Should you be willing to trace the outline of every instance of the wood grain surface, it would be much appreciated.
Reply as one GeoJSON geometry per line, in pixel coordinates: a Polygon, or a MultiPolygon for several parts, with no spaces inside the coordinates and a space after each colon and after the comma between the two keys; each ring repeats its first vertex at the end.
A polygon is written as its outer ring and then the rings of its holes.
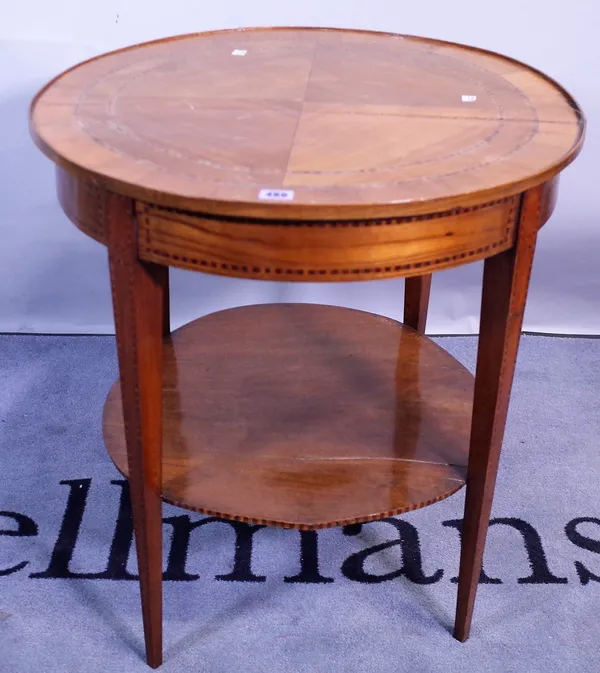
{"type": "Polygon", "coordinates": [[[430,215],[381,220],[347,221],[232,221],[137,203],[139,258],[161,264],[221,275],[287,281],[350,281],[402,276],[415,276],[483,259],[512,247],[520,200],[518,195],[487,204],[430,215]]]}
{"type": "Polygon", "coordinates": [[[121,385],[119,395],[125,412],[123,429],[126,446],[125,458],[128,468],[141,594],[147,662],[154,669],[162,663],[162,542],[161,485],[162,396],[161,377],[163,351],[162,346],[163,312],[165,308],[165,275],[162,267],[140,262],[137,257],[136,240],[131,223],[134,205],[131,199],[113,193],[106,201],[106,214],[110,273],[121,385]]]}
{"type": "Polygon", "coordinates": [[[431,274],[407,278],[405,282],[403,323],[408,326],[420,332],[425,333],[429,304],[432,280],[431,274]]]}
{"type": "MultiPolygon", "coordinates": [[[[375,519],[420,507],[452,494],[464,484],[468,453],[473,377],[462,365],[426,337],[400,323],[365,312],[328,306],[283,304],[243,307],[211,314],[177,330],[165,340],[163,387],[163,500],[192,509],[232,519],[309,529],[375,519]]],[[[119,388],[117,383],[109,394],[104,414],[104,431],[107,448],[118,468],[128,474],[119,388]]]]}
{"type": "Polygon", "coordinates": [[[463,642],[468,639],[482,563],[511,392],[532,268],[540,219],[546,206],[543,189],[538,188],[528,191],[521,209],[517,241],[512,249],[487,259],[484,265],[480,328],[476,373],[466,497],[463,523],[457,606],[454,633],[454,637],[463,642]]]}
{"type": "Polygon", "coordinates": [[[431,504],[468,484],[454,637],[464,642],[470,631],[537,234],[555,208],[560,171],[575,158],[583,143],[586,122],[574,99],[551,78],[513,59],[470,47],[410,36],[338,29],[262,28],[180,36],[107,53],[64,72],[40,91],[30,108],[30,129],[35,142],[57,165],[58,198],[66,214],[80,229],[108,247],[121,377],[109,392],[104,411],[104,436],[110,456],[130,480],[142,594],[147,660],[153,668],[161,664],[161,499],[196,511],[255,523],[310,529],[373,520],[431,504]],[[168,266],[226,275],[268,280],[337,281],[407,276],[404,311],[406,325],[369,313],[319,305],[265,305],[239,308],[208,315],[170,334],[168,266]],[[486,259],[476,381],[462,365],[424,336],[433,271],[486,259]]]}
{"type": "Polygon", "coordinates": [[[355,31],[286,28],[221,31],[148,43],[95,58],[60,75],[35,98],[31,110],[31,132],[42,150],[69,172],[112,190],[154,204],[206,213],[252,217],[312,219],[400,216],[464,207],[511,196],[550,179],[576,156],[583,138],[584,120],[573,98],[546,76],[514,60],[473,48],[415,37],[355,31]],[[261,200],[261,190],[294,192],[291,201],[261,200]]]}

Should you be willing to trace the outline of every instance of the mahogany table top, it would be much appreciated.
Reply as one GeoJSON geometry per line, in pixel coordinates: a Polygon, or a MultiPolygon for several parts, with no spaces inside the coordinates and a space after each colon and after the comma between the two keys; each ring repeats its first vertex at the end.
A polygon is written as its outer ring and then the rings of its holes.
{"type": "Polygon", "coordinates": [[[331,29],[263,28],[187,35],[139,45],[94,58],[62,74],[41,91],[31,108],[31,129],[38,146],[63,168],[113,191],[150,203],[199,212],[248,217],[318,219],[332,214],[352,218],[433,212],[482,203],[520,193],[552,177],[575,157],[582,143],[584,122],[577,104],[557,83],[526,65],[491,52],[433,40],[390,34],[331,29]]]}

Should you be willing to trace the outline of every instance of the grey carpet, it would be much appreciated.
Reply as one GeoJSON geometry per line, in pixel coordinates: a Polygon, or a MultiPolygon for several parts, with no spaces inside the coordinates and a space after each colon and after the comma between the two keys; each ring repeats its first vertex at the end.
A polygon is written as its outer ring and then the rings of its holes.
{"type": "MultiPolygon", "coordinates": [[[[164,584],[165,671],[247,672],[477,671],[580,672],[600,670],[600,508],[597,485],[600,472],[598,397],[600,386],[600,340],[526,337],[522,342],[515,385],[485,561],[486,582],[480,585],[471,640],[461,645],[450,636],[455,601],[459,540],[456,521],[462,517],[463,492],[426,509],[390,521],[305,535],[302,573],[299,533],[265,528],[254,533],[250,566],[247,528],[235,531],[229,524],[213,520],[191,533],[186,563],[183,546],[188,521],[186,511],[165,505],[165,566],[170,577],[164,584]],[[318,544],[318,570],[313,545],[318,544]],[[390,542],[379,551],[371,548],[390,542]]],[[[111,547],[123,491],[119,475],[104,452],[99,413],[117,368],[112,337],[4,337],[0,338],[0,430],[2,434],[0,492],[0,669],[1,673],[128,672],[145,671],[138,583],[127,579],[136,571],[133,553],[126,569],[123,548],[129,525],[125,510],[118,523],[118,544],[111,547]],[[85,503],[79,530],[76,521],[85,503]]],[[[472,369],[477,341],[470,337],[440,339],[441,344],[472,369]]]]}

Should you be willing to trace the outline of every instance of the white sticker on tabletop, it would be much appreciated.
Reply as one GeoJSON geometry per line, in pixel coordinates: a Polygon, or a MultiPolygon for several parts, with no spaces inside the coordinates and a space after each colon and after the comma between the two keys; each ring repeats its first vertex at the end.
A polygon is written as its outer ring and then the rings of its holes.
{"type": "Polygon", "coordinates": [[[259,200],[282,201],[292,201],[294,198],[294,191],[292,190],[261,189],[259,193],[259,200]]]}
{"type": "Polygon", "coordinates": [[[474,102],[477,100],[477,96],[475,95],[462,95],[462,102],[474,102]]]}
{"type": "Polygon", "coordinates": [[[236,49],[232,51],[232,55],[235,56],[244,56],[247,54],[247,50],[237,49],[236,49]]]}

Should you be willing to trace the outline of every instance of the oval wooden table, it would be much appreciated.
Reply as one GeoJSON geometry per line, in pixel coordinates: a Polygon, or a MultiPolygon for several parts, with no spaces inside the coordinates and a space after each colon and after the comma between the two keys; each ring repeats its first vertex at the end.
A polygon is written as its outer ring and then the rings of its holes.
{"type": "Polygon", "coordinates": [[[161,500],[219,517],[308,530],[377,519],[431,504],[467,485],[454,637],[464,642],[469,635],[537,233],[554,210],[559,172],[575,158],[583,142],[584,119],[574,100],[550,78],[514,60],[474,48],[408,36],[327,29],[251,29],[184,36],[136,46],[95,58],[60,75],[39,93],[31,106],[30,125],[36,144],[56,163],[59,202],[75,225],[108,248],[120,373],[104,408],[104,435],[109,454],[130,482],[141,588],[147,660],[153,668],[162,663],[161,500]],[[365,312],[317,305],[260,305],[214,313],[169,333],[168,266],[230,276],[287,281],[350,281],[406,276],[403,324],[365,312]],[[480,333],[476,377],[424,335],[432,271],[485,259],[480,333]]]}

